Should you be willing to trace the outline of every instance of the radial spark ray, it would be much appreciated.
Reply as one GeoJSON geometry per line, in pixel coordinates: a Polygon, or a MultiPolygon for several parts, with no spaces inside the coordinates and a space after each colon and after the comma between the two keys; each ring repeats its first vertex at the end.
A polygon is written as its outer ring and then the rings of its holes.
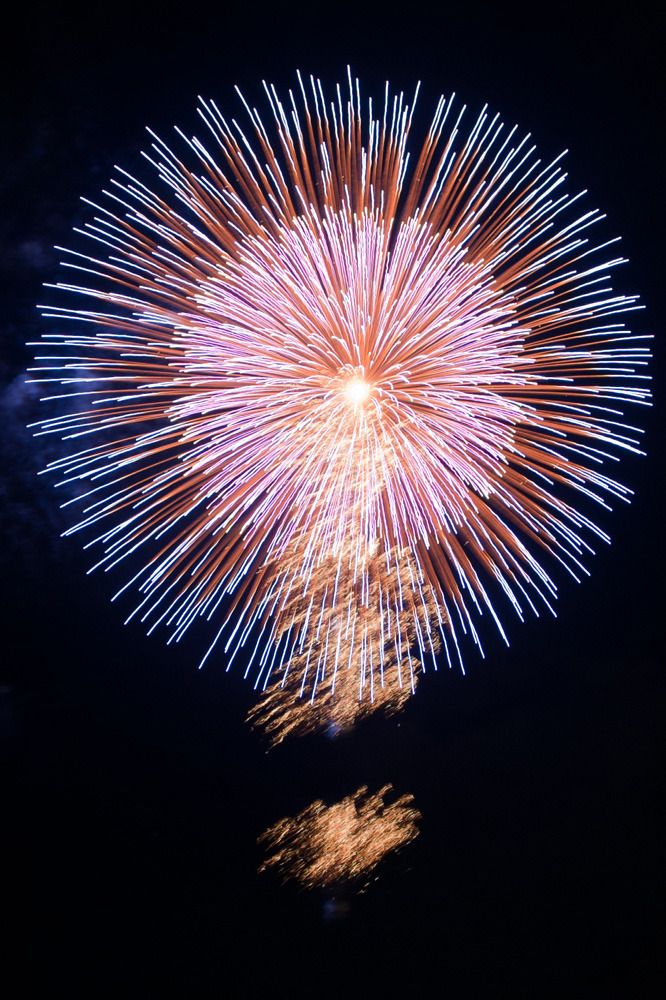
{"type": "Polygon", "coordinates": [[[70,441],[69,451],[50,466],[76,494],[84,513],[70,531],[87,531],[104,570],[124,563],[141,596],[134,613],[152,629],[163,624],[176,641],[201,617],[211,622],[211,648],[232,658],[240,648],[263,687],[275,671],[353,668],[383,684],[385,670],[397,671],[410,686],[409,647],[423,660],[443,645],[448,658],[460,658],[459,637],[466,632],[480,645],[476,618],[487,612],[502,632],[502,602],[519,615],[554,602],[558,567],[578,578],[595,541],[607,538],[591,517],[591,505],[628,498],[629,491],[603,471],[605,461],[638,449],[635,430],[623,423],[623,405],[646,401],[646,348],[624,328],[622,315],[638,307],[636,298],[613,293],[608,275],[621,261],[609,241],[597,246],[591,234],[601,215],[567,193],[560,158],[544,165],[529,140],[484,109],[470,127],[454,99],[440,98],[428,133],[409,161],[414,107],[386,89],[383,107],[363,106],[357,80],[329,102],[319,81],[302,78],[283,103],[273,86],[264,86],[269,108],[264,118],[242,98],[246,125],[225,117],[210,100],[199,106],[210,140],[179,136],[183,157],[155,135],[146,159],[159,178],[156,189],[120,169],[84,230],[89,251],[66,253],[73,280],[55,286],[72,304],[45,307],[46,315],[66,322],[64,332],[49,332],[36,378],[59,385],[67,401],[40,428],[70,441]]]}

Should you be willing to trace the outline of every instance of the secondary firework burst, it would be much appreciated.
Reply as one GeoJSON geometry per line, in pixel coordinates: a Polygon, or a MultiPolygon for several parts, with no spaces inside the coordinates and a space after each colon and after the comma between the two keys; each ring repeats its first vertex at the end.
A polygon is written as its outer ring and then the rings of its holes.
{"type": "Polygon", "coordinates": [[[387,805],[383,799],[392,792],[392,786],[388,784],[374,794],[369,794],[366,786],[330,807],[318,799],[295,817],[286,817],[267,830],[259,839],[269,853],[259,871],[275,869],[284,880],[294,878],[307,888],[360,884],[388,853],[400,849],[418,836],[417,822],[421,817],[413,805],[413,795],[406,794],[387,805]]]}
{"type": "Polygon", "coordinates": [[[271,683],[271,672],[351,664],[379,690],[386,670],[403,671],[412,642],[420,660],[436,651],[440,633],[448,659],[458,657],[461,633],[479,642],[476,616],[487,612],[499,628],[502,600],[519,616],[553,602],[555,568],[580,577],[593,542],[608,538],[590,516],[590,504],[628,498],[629,491],[601,470],[607,458],[638,449],[635,430],[623,423],[621,408],[648,397],[640,370],[648,352],[625,328],[620,316],[637,307],[636,298],[612,293],[608,275],[621,261],[606,242],[596,246],[589,233],[602,216],[566,193],[560,158],[543,165],[529,140],[485,110],[469,125],[454,99],[439,99],[429,131],[408,163],[414,108],[386,89],[382,105],[362,104],[357,80],[327,100],[320,82],[298,78],[297,90],[283,103],[273,87],[265,88],[270,113],[264,118],[243,100],[246,128],[205,100],[199,109],[211,142],[180,135],[182,157],[155,135],[147,160],[159,179],[159,189],[120,170],[83,232],[97,252],[67,253],[66,264],[78,278],[55,287],[77,305],[47,307],[45,315],[65,321],[64,332],[49,332],[37,379],[59,383],[73,398],[40,428],[68,439],[69,452],[49,467],[79,490],[83,513],[70,531],[87,531],[102,567],[131,566],[126,587],[141,592],[135,612],[151,629],[164,624],[175,641],[200,617],[212,622],[210,649],[247,650],[262,685],[271,683]],[[373,600],[379,608],[378,627],[366,626],[373,600]],[[386,641],[399,627],[407,638],[386,641]]]}

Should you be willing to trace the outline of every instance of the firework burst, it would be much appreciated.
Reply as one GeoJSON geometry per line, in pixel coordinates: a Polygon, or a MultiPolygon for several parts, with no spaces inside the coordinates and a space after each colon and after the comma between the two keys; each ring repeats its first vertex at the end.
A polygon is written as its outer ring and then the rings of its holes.
{"type": "Polygon", "coordinates": [[[68,322],[66,332],[45,335],[52,347],[36,377],[73,389],[74,405],[40,425],[80,446],[50,465],[66,483],[82,482],[83,515],[70,531],[90,531],[106,570],[126,561],[141,598],[134,612],[152,629],[163,623],[177,641],[199,617],[214,621],[211,650],[221,637],[228,656],[248,645],[261,685],[290,667],[315,679],[349,665],[381,686],[389,669],[410,685],[410,646],[422,657],[436,652],[442,637],[449,662],[463,632],[479,642],[475,616],[487,611],[500,629],[501,594],[517,614],[551,604],[557,590],[550,571],[558,564],[577,578],[594,540],[607,537],[586,513],[591,500],[626,499],[629,491],[601,471],[605,459],[637,448],[634,430],[622,423],[621,406],[648,397],[639,373],[647,353],[617,317],[637,307],[635,298],[612,293],[607,274],[622,260],[587,236],[601,214],[582,210],[565,191],[560,159],[542,165],[529,141],[484,109],[467,130],[454,101],[441,99],[414,163],[407,162],[414,107],[386,91],[383,106],[362,108],[357,80],[328,102],[318,81],[300,84],[285,104],[266,86],[270,114],[265,122],[243,99],[248,126],[224,118],[212,101],[200,104],[211,142],[181,136],[185,160],[156,136],[147,158],[160,179],[159,192],[121,170],[83,231],[100,253],[68,253],[66,264],[82,279],[55,287],[88,305],[49,307],[46,314],[68,322]]]}

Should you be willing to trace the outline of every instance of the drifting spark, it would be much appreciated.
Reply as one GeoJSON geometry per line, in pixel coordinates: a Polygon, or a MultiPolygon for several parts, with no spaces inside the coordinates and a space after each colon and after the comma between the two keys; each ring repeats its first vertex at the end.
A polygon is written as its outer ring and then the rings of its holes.
{"type": "Polygon", "coordinates": [[[300,84],[285,105],[268,85],[269,122],[243,100],[249,126],[225,119],[213,102],[200,102],[213,145],[179,134],[192,167],[156,135],[146,158],[159,175],[160,193],[120,169],[84,232],[98,253],[68,253],[66,266],[84,278],[55,287],[88,305],[47,308],[45,315],[67,321],[66,333],[49,333],[37,379],[61,385],[72,402],[41,424],[41,433],[59,434],[77,448],[48,467],[81,491],[82,517],[68,532],[86,531],[101,552],[98,567],[132,566],[126,586],[142,594],[133,616],[179,640],[198,617],[215,622],[210,652],[222,637],[230,661],[244,646],[263,687],[292,668],[306,684],[352,666],[359,673],[359,693],[383,687],[388,669],[408,676],[411,645],[422,662],[443,644],[448,660],[459,657],[459,635],[467,633],[480,645],[475,616],[487,612],[504,636],[499,607],[503,595],[519,618],[556,598],[553,565],[579,578],[594,539],[608,539],[585,511],[589,503],[628,498],[630,491],[601,471],[615,452],[638,452],[635,430],[622,422],[621,407],[649,397],[640,370],[648,354],[618,318],[638,307],[636,297],[613,294],[607,275],[622,259],[588,237],[602,216],[566,193],[560,159],[542,165],[529,141],[484,109],[466,134],[454,101],[441,98],[413,167],[407,167],[413,108],[387,90],[380,116],[361,107],[357,81],[329,105],[318,80],[300,84]]]}

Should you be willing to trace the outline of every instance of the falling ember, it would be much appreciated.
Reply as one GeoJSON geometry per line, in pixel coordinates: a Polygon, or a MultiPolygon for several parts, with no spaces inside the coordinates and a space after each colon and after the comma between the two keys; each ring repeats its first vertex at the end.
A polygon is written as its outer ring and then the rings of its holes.
{"type": "Polygon", "coordinates": [[[421,815],[413,806],[413,795],[403,795],[390,805],[384,803],[384,797],[392,791],[389,783],[372,796],[365,786],[352,795],[329,807],[318,799],[295,817],[282,819],[258,839],[271,852],[259,870],[276,869],[284,880],[294,878],[307,888],[355,883],[364,880],[387,854],[404,846],[416,838],[419,832],[416,824],[421,815]]]}
{"type": "Polygon", "coordinates": [[[159,192],[121,170],[84,231],[96,253],[69,253],[66,264],[83,284],[62,282],[55,288],[84,305],[48,307],[45,315],[66,321],[66,332],[48,332],[36,379],[60,384],[68,402],[40,428],[68,440],[68,453],[49,465],[65,484],[75,484],[83,514],[69,532],[86,531],[105,571],[122,564],[140,597],[134,612],[150,629],[163,625],[177,642],[200,617],[212,623],[210,648],[242,658],[262,689],[286,678],[312,692],[355,670],[359,693],[412,687],[412,655],[423,664],[443,647],[448,660],[462,660],[458,640],[466,633],[480,646],[476,617],[486,612],[503,635],[501,602],[520,618],[557,597],[553,568],[580,577],[593,540],[609,540],[588,514],[592,505],[628,499],[630,491],[601,471],[616,452],[638,452],[635,429],[622,422],[623,405],[646,402],[646,349],[625,328],[620,317],[638,307],[636,297],[612,293],[608,275],[622,259],[588,237],[602,216],[566,193],[560,158],[543,166],[530,142],[484,109],[467,131],[453,99],[439,99],[426,140],[407,163],[413,108],[386,90],[383,109],[362,108],[357,80],[328,104],[319,81],[299,78],[285,105],[267,85],[268,121],[245,102],[246,131],[205,100],[199,109],[211,142],[184,139],[183,159],[156,136],[147,159],[159,176],[159,192]]]}

